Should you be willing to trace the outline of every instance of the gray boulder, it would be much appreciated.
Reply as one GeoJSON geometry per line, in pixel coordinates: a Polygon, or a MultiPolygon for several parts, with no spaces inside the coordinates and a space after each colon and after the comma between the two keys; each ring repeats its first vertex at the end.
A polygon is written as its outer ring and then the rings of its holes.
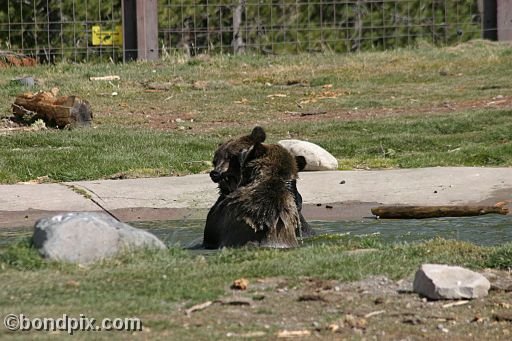
{"type": "Polygon", "coordinates": [[[487,296],[490,286],[489,280],[480,274],[458,266],[453,266],[433,264],[423,264],[416,273],[413,284],[413,291],[432,300],[445,299],[472,299],[487,296]]]}
{"type": "Polygon", "coordinates": [[[336,170],[338,166],[338,161],[334,156],[321,147],[313,143],[294,139],[287,140],[282,140],[277,143],[282,146],[290,152],[294,156],[303,156],[306,160],[306,164],[305,171],[315,171],[336,170]]]}
{"type": "Polygon", "coordinates": [[[86,264],[113,256],[122,251],[133,250],[142,248],[165,249],[165,244],[152,234],[120,222],[105,214],[99,213],[77,212],[57,215],[50,218],[43,218],[36,222],[33,237],[33,243],[43,257],[52,260],[86,264]]]}

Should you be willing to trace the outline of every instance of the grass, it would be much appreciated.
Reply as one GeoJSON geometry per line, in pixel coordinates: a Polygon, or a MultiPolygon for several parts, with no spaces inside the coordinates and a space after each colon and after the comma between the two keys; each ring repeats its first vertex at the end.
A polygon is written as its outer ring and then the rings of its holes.
{"type": "Polygon", "coordinates": [[[40,80],[34,91],[59,87],[63,95],[75,94],[92,102],[97,128],[88,130],[0,133],[0,184],[32,180],[46,176],[53,182],[126,176],[131,177],[198,173],[207,170],[215,146],[230,136],[248,132],[253,125],[260,124],[267,128],[271,142],[288,137],[307,139],[324,147],[340,160],[340,169],[442,166],[510,166],[512,162],[512,111],[509,104],[502,106],[486,105],[497,96],[506,96],[510,89],[511,52],[509,46],[481,41],[475,41],[448,48],[425,48],[342,55],[332,54],[266,57],[258,55],[201,57],[189,60],[177,57],[153,63],[109,64],[61,64],[20,69],[5,68],[0,75],[0,116],[9,116],[11,104],[16,94],[28,90],[10,82],[11,78],[25,74],[33,75],[40,80]],[[325,119],[321,114],[312,119],[295,117],[286,112],[328,111],[325,119]],[[105,82],[88,81],[89,76],[120,74],[121,81],[105,82]],[[150,84],[165,84],[164,90],[146,92],[150,84]]]}
{"type": "Polygon", "coordinates": [[[398,117],[375,120],[363,120],[348,122],[323,122],[307,129],[304,123],[292,124],[287,128],[291,131],[307,131],[307,135],[301,133],[300,137],[318,143],[331,152],[341,161],[342,166],[349,168],[368,167],[372,168],[393,167],[460,166],[512,166],[510,155],[512,148],[510,130],[512,126],[512,111],[506,110],[478,111],[453,114],[449,116],[413,117],[398,117]]]}
{"type": "MultiPolygon", "coordinates": [[[[89,100],[93,105],[95,129],[0,132],[0,184],[39,179],[46,181],[72,181],[88,179],[190,174],[208,171],[215,147],[230,136],[248,133],[254,124],[264,125],[270,142],[289,137],[308,140],[320,144],[339,159],[341,169],[443,166],[512,166],[512,112],[508,95],[510,91],[511,49],[506,45],[477,41],[445,49],[424,48],[344,55],[331,54],[288,56],[231,56],[199,57],[189,60],[177,57],[152,63],[110,64],[61,64],[20,69],[3,69],[0,75],[0,117],[10,117],[10,106],[17,94],[29,90],[11,83],[10,79],[27,73],[40,81],[34,90],[47,90],[58,86],[63,95],[77,95],[89,100]],[[110,82],[90,82],[88,76],[118,74],[122,80],[110,82]],[[328,111],[326,115],[300,118],[286,112],[328,111]],[[502,106],[486,105],[501,95],[507,104],[502,106]],[[147,91],[151,83],[165,84],[165,90],[147,91]]],[[[179,330],[177,338],[213,339],[211,326],[189,330],[176,319],[178,308],[221,297],[235,278],[246,277],[253,283],[262,278],[279,277],[300,285],[305,277],[351,281],[382,274],[396,280],[410,276],[420,264],[430,262],[460,265],[475,269],[486,268],[511,269],[512,245],[482,247],[463,242],[436,239],[423,243],[385,244],[375,237],[330,236],[314,238],[302,248],[287,251],[259,249],[224,250],[205,256],[174,248],[159,252],[137,252],[85,267],[43,261],[27,240],[15,243],[0,251],[0,314],[23,313],[28,316],[62,317],[63,312],[73,317],[83,313],[98,319],[116,316],[139,316],[145,327],[165,339],[169,330],[179,330]],[[374,247],[375,251],[348,255],[343,251],[374,247]]],[[[272,311],[264,306],[257,311],[272,318],[272,311]]],[[[14,336],[0,328],[0,336],[14,336]]],[[[45,333],[31,336],[49,337],[45,333]]],[[[21,338],[30,334],[17,334],[21,338]]]]}
{"type": "MultiPolygon", "coordinates": [[[[458,113],[447,116],[413,117],[399,117],[371,120],[317,122],[313,125],[299,122],[268,127],[269,141],[274,142],[290,133],[296,137],[314,142],[324,147],[340,160],[340,167],[345,169],[358,168],[418,167],[437,166],[512,166],[512,110],[489,110],[458,113]]],[[[219,135],[212,133],[197,134],[185,132],[152,131],[145,129],[116,128],[107,126],[89,130],[63,131],[54,130],[5,135],[1,137],[0,154],[0,182],[11,183],[48,176],[51,181],[70,181],[111,177],[122,173],[126,176],[149,176],[191,174],[208,170],[215,146],[226,138],[218,137],[248,133],[249,128],[223,129],[218,131],[219,135]]]]}
{"type": "Polygon", "coordinates": [[[176,175],[186,173],[195,173],[208,168],[203,164],[189,161],[210,159],[212,139],[196,136],[120,128],[107,128],[71,131],[59,131],[53,130],[9,135],[2,137],[0,179],[4,182],[13,182],[32,179],[45,175],[55,181],[68,181],[82,179],[96,179],[114,175],[120,172],[155,175],[159,169],[162,175],[176,175]]]}
{"type": "Polygon", "coordinates": [[[144,120],[137,122],[129,120],[130,114],[158,112],[163,115],[178,113],[195,115],[198,121],[216,119],[228,122],[241,122],[247,119],[267,118],[281,110],[294,110],[302,100],[305,111],[321,107],[328,110],[387,107],[415,108],[440,103],[449,100],[487,98],[501,94],[510,88],[508,77],[511,64],[509,46],[477,41],[455,47],[442,49],[430,48],[349,54],[325,54],[278,56],[271,57],[258,55],[205,57],[188,60],[178,58],[152,63],[110,64],[62,64],[21,69],[14,68],[3,70],[0,80],[2,100],[0,111],[8,113],[12,98],[23,89],[10,83],[10,79],[22,74],[31,74],[41,81],[35,90],[59,87],[62,94],[76,94],[91,101],[99,122],[110,122],[111,115],[122,114],[129,124],[143,124],[144,120]],[[90,82],[88,76],[118,74],[122,80],[110,82],[90,82]],[[158,92],[144,92],[150,83],[171,83],[169,90],[158,92]],[[330,90],[332,97],[321,101],[317,96],[326,91],[330,90]],[[286,97],[271,98],[267,96],[282,92],[286,97]],[[115,91],[117,96],[110,95],[115,91]],[[247,100],[238,103],[242,98],[247,100]]]}
{"type": "Polygon", "coordinates": [[[344,235],[326,239],[318,238],[305,247],[289,251],[260,249],[223,250],[208,256],[193,254],[183,250],[172,248],[166,251],[133,253],[85,267],[68,264],[44,262],[26,240],[13,244],[0,253],[0,281],[4,283],[0,298],[0,310],[2,314],[21,312],[28,316],[58,316],[65,312],[69,315],[84,313],[97,318],[117,316],[137,316],[143,319],[144,327],[161,330],[172,327],[172,319],[153,321],[151,317],[169,314],[184,304],[188,306],[202,301],[215,299],[224,293],[229,284],[236,278],[247,277],[252,283],[256,278],[283,277],[298,284],[305,276],[321,279],[334,279],[344,281],[358,280],[373,275],[384,275],[396,280],[412,275],[419,265],[426,262],[444,263],[465,266],[476,269],[487,267],[510,268],[510,245],[494,247],[482,247],[464,242],[439,239],[414,244],[383,244],[375,236],[365,237],[352,237],[344,235]],[[344,254],[344,251],[371,246],[379,251],[357,254],[344,254]]]}

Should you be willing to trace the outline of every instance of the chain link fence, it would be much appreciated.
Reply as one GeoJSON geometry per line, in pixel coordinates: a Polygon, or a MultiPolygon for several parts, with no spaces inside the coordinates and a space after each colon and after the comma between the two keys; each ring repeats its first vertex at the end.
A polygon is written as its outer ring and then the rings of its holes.
{"type": "Polygon", "coordinates": [[[358,0],[354,1],[318,0],[237,0],[233,1],[213,0],[184,0],[178,1],[169,0],[160,2],[160,39],[164,48],[181,48],[192,54],[208,52],[239,52],[245,50],[267,53],[314,52],[332,51],[337,52],[347,52],[374,49],[382,49],[409,46],[420,40],[424,40],[435,45],[444,45],[481,37],[482,32],[481,11],[477,1],[471,0],[422,0],[358,0]]]}
{"type": "Polygon", "coordinates": [[[82,61],[111,59],[116,61],[122,58],[122,42],[118,39],[105,45],[101,39],[98,44],[93,40],[94,32],[98,27],[105,31],[115,32],[120,29],[122,24],[121,7],[121,0],[0,0],[0,50],[8,50],[36,57],[39,62],[53,62],[61,60],[82,61]]]}
{"type": "MultiPolygon", "coordinates": [[[[367,51],[412,46],[421,41],[434,45],[447,45],[482,37],[482,1],[474,0],[252,0],[158,0],[158,44],[161,55],[180,53],[192,55],[203,53],[231,53],[252,52],[264,54],[367,51]]],[[[106,60],[120,61],[123,55],[121,36],[122,16],[122,0],[0,0],[0,50],[8,50],[35,56],[41,61],[53,62],[59,60],[83,61],[106,60]]]]}

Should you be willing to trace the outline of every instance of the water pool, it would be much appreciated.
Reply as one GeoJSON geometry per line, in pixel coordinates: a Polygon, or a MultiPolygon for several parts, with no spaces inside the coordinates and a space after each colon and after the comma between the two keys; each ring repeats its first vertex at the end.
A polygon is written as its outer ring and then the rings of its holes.
{"type": "MultiPolygon", "coordinates": [[[[420,241],[440,237],[468,241],[480,245],[497,245],[512,241],[512,215],[486,215],[475,217],[440,218],[411,220],[388,220],[369,218],[358,220],[320,221],[310,221],[311,225],[317,234],[337,234],[341,233],[355,235],[362,235],[377,234],[384,242],[413,241],[420,241]]],[[[132,226],[145,229],[153,233],[169,245],[178,245],[184,247],[189,247],[199,244],[202,240],[205,220],[178,220],[176,221],[163,221],[131,222],[132,226]]],[[[33,228],[5,228],[0,230],[0,247],[4,247],[13,241],[23,237],[31,236],[33,228]]]]}

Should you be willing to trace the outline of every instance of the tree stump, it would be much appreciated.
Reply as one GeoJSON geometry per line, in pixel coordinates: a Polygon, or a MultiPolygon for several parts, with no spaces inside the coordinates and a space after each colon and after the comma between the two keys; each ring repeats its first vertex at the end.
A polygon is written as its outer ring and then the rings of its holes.
{"type": "Polygon", "coordinates": [[[55,92],[39,92],[35,94],[29,92],[17,96],[12,108],[16,118],[22,121],[41,119],[50,126],[55,126],[59,128],[70,127],[82,127],[91,125],[93,117],[92,111],[89,102],[76,96],[66,96],[56,97],[55,92]]]}

